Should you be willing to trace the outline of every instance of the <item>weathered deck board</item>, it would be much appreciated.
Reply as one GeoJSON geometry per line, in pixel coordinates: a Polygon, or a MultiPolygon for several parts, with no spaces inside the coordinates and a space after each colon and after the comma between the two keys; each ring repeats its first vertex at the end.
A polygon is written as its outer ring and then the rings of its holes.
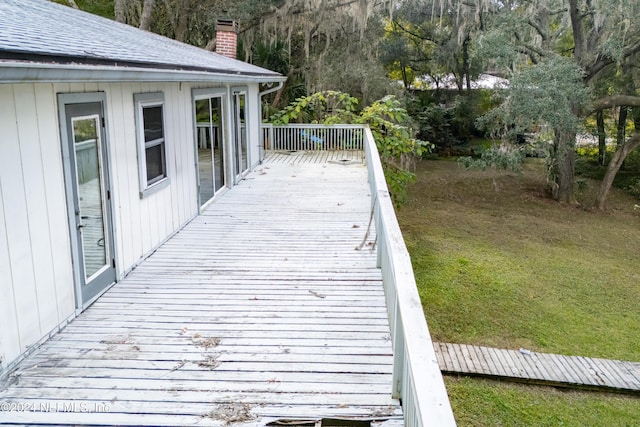
{"type": "Polygon", "coordinates": [[[316,152],[298,151],[267,151],[265,160],[269,164],[288,164],[292,165],[296,164],[305,163],[319,164],[326,163],[348,161],[358,162],[362,163],[364,160],[364,151],[352,150],[350,151],[320,151],[316,152]]]}
{"type": "Polygon", "coordinates": [[[497,349],[488,347],[434,342],[434,347],[442,372],[449,373],[495,377],[533,383],[569,387],[615,391],[635,394],[640,393],[640,363],[584,357],[511,350],[497,349]]]}
{"type": "Polygon", "coordinates": [[[346,155],[354,162],[341,162],[343,154],[327,153],[315,157],[301,153],[269,154],[266,162],[163,246],[59,333],[24,361],[0,393],[0,401],[21,404],[22,411],[0,412],[0,423],[80,425],[105,422],[126,425],[224,425],[228,421],[257,426],[275,419],[316,419],[326,417],[353,417],[393,421],[392,425],[402,425],[402,411],[397,400],[391,398],[393,360],[382,281],[375,254],[367,243],[357,251],[366,233],[370,215],[370,197],[361,152],[346,155]]]}

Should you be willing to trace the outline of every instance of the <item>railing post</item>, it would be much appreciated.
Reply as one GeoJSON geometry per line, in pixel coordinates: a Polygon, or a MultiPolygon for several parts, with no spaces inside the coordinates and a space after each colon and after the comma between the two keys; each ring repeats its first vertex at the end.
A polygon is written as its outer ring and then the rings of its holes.
{"type": "Polygon", "coordinates": [[[399,399],[403,398],[402,394],[403,388],[403,380],[405,365],[405,357],[404,326],[400,314],[398,299],[396,297],[393,311],[394,323],[393,356],[393,360],[392,383],[393,384],[392,397],[399,399]]]}

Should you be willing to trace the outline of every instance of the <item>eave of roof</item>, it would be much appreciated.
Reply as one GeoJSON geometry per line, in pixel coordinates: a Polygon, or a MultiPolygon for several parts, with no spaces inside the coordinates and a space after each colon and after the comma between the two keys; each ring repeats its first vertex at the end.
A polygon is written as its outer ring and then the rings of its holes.
{"type": "Polygon", "coordinates": [[[89,82],[116,82],[120,81],[129,82],[208,82],[231,83],[264,83],[286,81],[286,76],[274,74],[250,74],[226,71],[149,68],[141,66],[121,65],[103,65],[65,64],[0,60],[0,83],[13,83],[62,82],[66,83],[89,82]]]}

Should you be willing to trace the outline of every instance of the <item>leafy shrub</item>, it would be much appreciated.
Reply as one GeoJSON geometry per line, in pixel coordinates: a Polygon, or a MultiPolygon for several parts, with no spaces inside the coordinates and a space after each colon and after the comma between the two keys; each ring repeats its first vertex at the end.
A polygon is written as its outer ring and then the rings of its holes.
{"type": "Polygon", "coordinates": [[[511,144],[504,143],[499,145],[492,145],[488,150],[483,151],[479,159],[468,157],[460,157],[457,162],[466,169],[480,169],[485,170],[489,168],[493,168],[497,170],[509,170],[520,173],[522,170],[522,164],[524,159],[524,155],[522,149],[511,144]]]}
{"type": "Polygon", "coordinates": [[[477,127],[476,119],[487,111],[491,105],[490,92],[480,90],[460,96],[456,90],[456,96],[447,96],[448,92],[444,91],[439,95],[434,93],[424,94],[418,94],[410,105],[410,113],[418,123],[418,138],[432,142],[439,151],[444,151],[453,147],[467,144],[472,138],[485,136],[484,132],[477,127]]]}

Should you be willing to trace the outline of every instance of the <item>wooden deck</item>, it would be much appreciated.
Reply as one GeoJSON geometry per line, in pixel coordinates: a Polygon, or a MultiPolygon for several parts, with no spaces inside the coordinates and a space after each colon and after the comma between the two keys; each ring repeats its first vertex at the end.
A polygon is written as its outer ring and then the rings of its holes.
{"type": "Polygon", "coordinates": [[[374,232],[359,251],[370,219],[370,201],[365,166],[360,162],[335,162],[292,164],[270,159],[164,245],[63,330],[28,357],[0,389],[0,423],[75,425],[105,424],[134,425],[263,425],[279,419],[357,418],[376,421],[372,425],[402,425],[402,411],[397,400],[391,398],[393,359],[380,271],[376,267],[376,254],[370,250],[374,232]]]}
{"type": "Polygon", "coordinates": [[[349,151],[318,151],[314,152],[308,151],[267,151],[265,161],[269,164],[287,164],[291,165],[304,164],[323,164],[327,163],[344,164],[360,163],[364,162],[364,151],[351,150],[349,151]]]}
{"type": "Polygon", "coordinates": [[[540,353],[523,350],[509,350],[460,344],[433,343],[442,372],[490,377],[514,380],[524,382],[574,388],[593,389],[637,394],[640,393],[640,363],[554,354],[540,353]]]}

